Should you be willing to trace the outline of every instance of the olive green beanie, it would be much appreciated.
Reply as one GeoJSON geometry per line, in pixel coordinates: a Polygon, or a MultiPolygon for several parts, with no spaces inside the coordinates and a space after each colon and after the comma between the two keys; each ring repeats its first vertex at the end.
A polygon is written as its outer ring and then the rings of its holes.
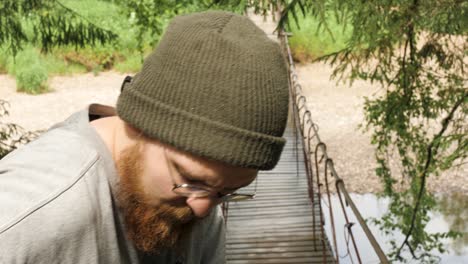
{"type": "Polygon", "coordinates": [[[136,75],[130,83],[125,85],[117,103],[117,114],[125,121],[142,131],[145,135],[190,153],[236,166],[265,170],[272,169],[278,161],[285,142],[282,136],[286,125],[288,108],[288,72],[279,45],[273,41],[247,17],[223,11],[209,11],[174,17],[169,25],[157,48],[145,61],[141,72],[136,75]]]}

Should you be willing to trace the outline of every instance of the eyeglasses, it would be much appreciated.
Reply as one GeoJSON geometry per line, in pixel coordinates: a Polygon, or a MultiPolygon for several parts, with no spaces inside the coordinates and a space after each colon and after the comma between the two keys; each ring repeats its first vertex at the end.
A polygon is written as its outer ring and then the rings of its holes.
{"type": "MultiPolygon", "coordinates": [[[[178,184],[174,183],[172,191],[178,195],[190,198],[201,198],[213,196],[218,200],[219,204],[220,203],[235,201],[241,201],[250,200],[255,198],[255,194],[237,193],[231,193],[225,194],[217,193],[213,195],[214,190],[208,187],[204,187],[197,185],[184,183],[182,184],[178,184]]],[[[168,159],[167,154],[167,149],[164,149],[164,155],[167,163],[169,167],[169,172],[171,177],[174,182],[175,180],[173,173],[175,171],[177,172],[176,166],[168,159]]]]}
{"type": "MultiPolygon", "coordinates": [[[[188,184],[174,184],[172,191],[179,195],[186,197],[191,197],[200,198],[212,196],[213,191],[199,186],[188,184]]],[[[255,198],[255,194],[236,193],[226,194],[222,194],[218,192],[215,196],[218,199],[220,203],[227,202],[233,202],[241,201],[250,200],[255,198]]]]}

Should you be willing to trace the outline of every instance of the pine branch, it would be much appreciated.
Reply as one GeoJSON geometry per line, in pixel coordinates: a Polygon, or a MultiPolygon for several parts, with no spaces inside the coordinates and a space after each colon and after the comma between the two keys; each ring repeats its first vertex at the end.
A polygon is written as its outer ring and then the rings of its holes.
{"type": "Polygon", "coordinates": [[[71,14],[76,17],[78,17],[83,20],[87,22],[89,24],[97,28],[102,30],[103,31],[110,31],[105,29],[104,29],[98,26],[94,23],[74,10],[64,5],[64,4],[57,0],[53,0],[54,4],[55,3],[62,8],[67,12],[70,14],[71,14]]]}
{"type": "Polygon", "coordinates": [[[88,44],[94,45],[97,41],[103,43],[107,43],[116,39],[117,35],[111,31],[102,28],[72,9],[63,4],[58,0],[25,0],[19,1],[7,0],[0,8],[0,45],[6,44],[9,52],[14,55],[21,50],[23,45],[28,42],[34,42],[38,39],[41,41],[43,50],[48,51],[51,47],[72,44],[82,46],[88,44]],[[24,26],[21,21],[26,19],[32,23],[35,36],[31,39],[28,38],[25,32],[24,26]]]}

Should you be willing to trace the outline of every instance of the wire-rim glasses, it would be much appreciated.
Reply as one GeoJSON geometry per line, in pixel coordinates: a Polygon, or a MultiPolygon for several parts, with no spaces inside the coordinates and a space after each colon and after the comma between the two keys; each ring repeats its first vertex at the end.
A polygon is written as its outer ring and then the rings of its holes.
{"type": "MultiPolygon", "coordinates": [[[[189,184],[183,183],[185,184],[174,184],[172,191],[179,195],[186,197],[202,198],[211,196],[213,195],[213,191],[203,187],[195,185],[189,184]]],[[[222,202],[243,201],[250,200],[255,198],[255,194],[239,193],[222,194],[218,192],[215,196],[221,204],[222,202]]]]}

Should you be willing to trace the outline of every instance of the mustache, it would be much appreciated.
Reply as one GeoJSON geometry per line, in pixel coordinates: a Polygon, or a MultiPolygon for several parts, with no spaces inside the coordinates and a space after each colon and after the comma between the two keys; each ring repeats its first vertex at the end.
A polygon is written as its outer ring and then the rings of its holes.
{"type": "Polygon", "coordinates": [[[135,197],[135,195],[130,194],[127,201],[131,201],[130,204],[133,205],[133,208],[140,209],[144,210],[145,214],[143,214],[143,220],[148,219],[153,219],[157,217],[158,219],[175,221],[182,224],[191,221],[195,219],[195,216],[191,208],[186,205],[174,205],[163,203],[156,205],[152,205],[139,197],[135,197]]]}

